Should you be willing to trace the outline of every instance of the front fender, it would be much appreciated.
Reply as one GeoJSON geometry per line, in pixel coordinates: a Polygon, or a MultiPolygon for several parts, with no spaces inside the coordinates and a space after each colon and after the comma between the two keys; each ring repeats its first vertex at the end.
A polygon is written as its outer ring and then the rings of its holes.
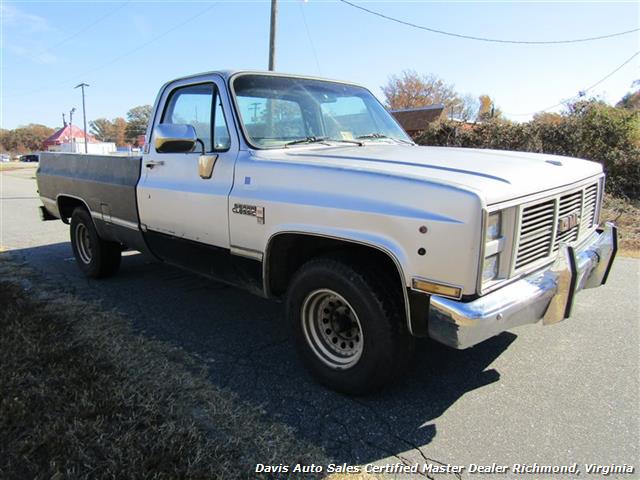
{"type": "Polygon", "coordinates": [[[263,272],[265,296],[270,296],[269,274],[268,269],[270,262],[269,256],[272,250],[271,248],[276,238],[281,235],[292,235],[311,236],[329,239],[350,244],[355,244],[378,250],[387,256],[394,264],[401,282],[398,286],[401,290],[404,303],[404,314],[407,327],[410,333],[415,334],[412,322],[411,309],[409,299],[409,293],[405,266],[408,259],[405,250],[398,244],[391,239],[370,233],[338,228],[328,228],[305,224],[288,224],[279,226],[280,228],[271,232],[265,250],[263,260],[263,272]]]}

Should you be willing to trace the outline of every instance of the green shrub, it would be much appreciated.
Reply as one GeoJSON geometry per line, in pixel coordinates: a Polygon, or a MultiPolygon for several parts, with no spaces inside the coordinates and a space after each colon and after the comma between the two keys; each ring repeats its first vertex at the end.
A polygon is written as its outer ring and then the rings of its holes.
{"type": "Polygon", "coordinates": [[[613,107],[596,100],[575,102],[564,114],[541,114],[528,123],[516,123],[499,119],[473,125],[464,125],[456,122],[444,121],[429,125],[428,129],[416,135],[415,140],[423,145],[453,146],[510,150],[555,154],[582,158],[600,162],[607,175],[607,191],[617,196],[621,196],[636,200],[640,198],[640,111],[613,107]]]}

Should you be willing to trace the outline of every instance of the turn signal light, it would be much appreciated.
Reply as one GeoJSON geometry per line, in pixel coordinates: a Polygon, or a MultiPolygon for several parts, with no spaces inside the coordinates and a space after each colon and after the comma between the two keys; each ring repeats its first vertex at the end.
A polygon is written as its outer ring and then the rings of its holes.
{"type": "Polygon", "coordinates": [[[426,293],[440,295],[449,297],[457,299],[460,299],[462,295],[462,290],[460,287],[456,287],[434,283],[429,281],[413,278],[412,283],[413,289],[421,291],[426,293]]]}

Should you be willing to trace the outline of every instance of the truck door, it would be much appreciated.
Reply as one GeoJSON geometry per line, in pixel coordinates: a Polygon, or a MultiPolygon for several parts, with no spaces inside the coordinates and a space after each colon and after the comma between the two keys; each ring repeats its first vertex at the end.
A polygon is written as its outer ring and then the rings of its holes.
{"type": "Polygon", "coordinates": [[[229,250],[228,214],[227,201],[233,182],[234,165],[238,150],[238,139],[232,126],[231,110],[227,95],[221,94],[226,88],[220,77],[209,77],[198,80],[191,79],[174,83],[163,92],[158,102],[153,126],[159,123],[184,124],[192,125],[203,144],[206,155],[216,157],[211,178],[201,178],[199,170],[199,159],[202,152],[201,146],[191,153],[162,153],[155,150],[153,129],[149,139],[148,152],[143,159],[141,177],[137,192],[140,219],[145,237],[152,251],[162,259],[208,273],[212,267],[210,260],[217,253],[223,254],[229,250]]]}

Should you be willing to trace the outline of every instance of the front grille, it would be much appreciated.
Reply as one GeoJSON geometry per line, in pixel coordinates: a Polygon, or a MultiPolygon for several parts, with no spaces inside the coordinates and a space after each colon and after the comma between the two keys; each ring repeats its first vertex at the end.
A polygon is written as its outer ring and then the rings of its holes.
{"type": "Polygon", "coordinates": [[[542,203],[529,206],[523,209],[520,233],[520,238],[515,268],[518,269],[541,258],[548,256],[550,252],[554,228],[555,210],[555,200],[551,200],[542,203]]]}
{"type": "Polygon", "coordinates": [[[562,242],[573,242],[586,236],[596,226],[598,205],[598,182],[585,187],[528,205],[521,208],[519,231],[515,261],[514,270],[518,271],[541,260],[549,257],[558,250],[562,242]]]}
{"type": "Polygon", "coordinates": [[[595,184],[590,186],[585,189],[584,197],[584,201],[582,222],[581,229],[589,229],[595,226],[596,220],[598,192],[598,186],[599,185],[595,184]]]}

